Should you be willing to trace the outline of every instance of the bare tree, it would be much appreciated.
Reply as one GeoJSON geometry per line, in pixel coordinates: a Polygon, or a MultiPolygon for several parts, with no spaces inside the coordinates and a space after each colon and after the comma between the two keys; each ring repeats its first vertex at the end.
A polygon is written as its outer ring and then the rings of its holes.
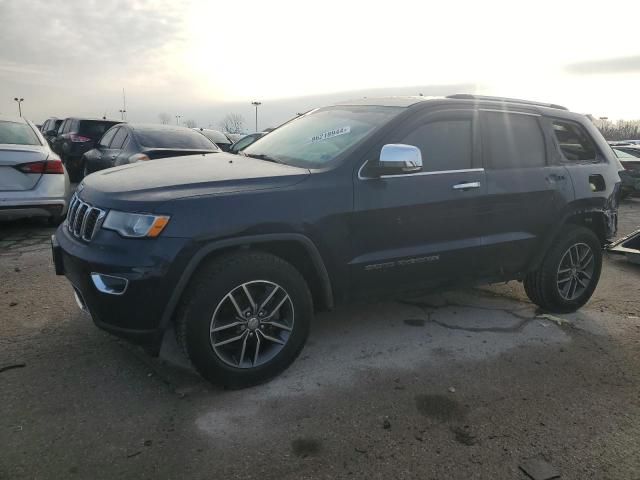
{"type": "Polygon", "coordinates": [[[197,122],[191,119],[187,119],[189,120],[185,120],[184,125],[189,128],[193,128],[197,127],[197,122]]]}
{"type": "Polygon", "coordinates": [[[234,134],[238,134],[244,132],[244,125],[245,121],[242,115],[234,113],[229,113],[222,120],[219,125],[221,129],[225,132],[234,134]]]}
{"type": "Polygon", "coordinates": [[[169,123],[171,119],[170,115],[164,112],[162,114],[161,112],[158,116],[159,119],[162,124],[169,124],[169,123]]]}

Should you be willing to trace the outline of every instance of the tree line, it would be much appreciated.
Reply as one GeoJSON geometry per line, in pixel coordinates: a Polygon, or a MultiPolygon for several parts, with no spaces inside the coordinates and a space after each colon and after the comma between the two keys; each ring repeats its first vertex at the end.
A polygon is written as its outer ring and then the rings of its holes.
{"type": "MultiPolygon", "coordinates": [[[[229,113],[218,123],[218,128],[224,132],[234,134],[242,134],[245,130],[245,121],[242,115],[235,113],[229,113]]],[[[198,127],[197,122],[191,119],[186,119],[180,123],[180,117],[176,115],[176,123],[189,128],[194,128],[198,127]]],[[[161,124],[167,125],[172,123],[172,117],[168,114],[164,112],[157,115],[161,124]]]]}

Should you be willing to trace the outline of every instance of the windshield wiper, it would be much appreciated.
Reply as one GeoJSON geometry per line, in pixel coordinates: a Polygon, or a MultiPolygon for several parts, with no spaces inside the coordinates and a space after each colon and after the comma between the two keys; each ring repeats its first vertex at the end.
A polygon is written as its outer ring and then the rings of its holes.
{"type": "Polygon", "coordinates": [[[283,163],[278,160],[265,154],[252,154],[244,153],[245,156],[258,159],[276,163],[283,163]]]}

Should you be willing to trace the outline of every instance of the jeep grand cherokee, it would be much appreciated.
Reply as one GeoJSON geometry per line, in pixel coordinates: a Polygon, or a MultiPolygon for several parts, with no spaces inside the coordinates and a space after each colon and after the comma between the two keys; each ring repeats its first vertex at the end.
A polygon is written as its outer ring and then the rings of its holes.
{"type": "Polygon", "coordinates": [[[365,295],[389,295],[467,282],[523,281],[528,298],[545,310],[566,313],[580,308],[592,296],[601,272],[602,246],[615,234],[619,180],[612,151],[589,120],[560,106],[503,98],[456,95],[442,99],[408,98],[365,99],[313,110],[283,125],[247,148],[242,156],[218,153],[128,165],[90,175],[80,186],[71,203],[67,222],[60,226],[52,240],[56,273],[68,276],[81,307],[87,309],[97,326],[118,335],[144,343],[155,352],[165,331],[173,324],[180,345],[200,373],[212,382],[235,387],[259,383],[281,372],[298,356],[307,337],[314,312],[365,295]]]}

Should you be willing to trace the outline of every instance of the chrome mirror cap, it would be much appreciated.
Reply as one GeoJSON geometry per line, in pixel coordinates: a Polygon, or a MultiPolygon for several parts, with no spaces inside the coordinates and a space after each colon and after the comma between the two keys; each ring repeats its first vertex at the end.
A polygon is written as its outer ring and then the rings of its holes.
{"type": "Polygon", "coordinates": [[[387,144],[382,147],[379,162],[379,168],[383,171],[390,171],[409,173],[418,172],[422,170],[422,157],[420,149],[412,145],[400,144],[387,144]]]}

